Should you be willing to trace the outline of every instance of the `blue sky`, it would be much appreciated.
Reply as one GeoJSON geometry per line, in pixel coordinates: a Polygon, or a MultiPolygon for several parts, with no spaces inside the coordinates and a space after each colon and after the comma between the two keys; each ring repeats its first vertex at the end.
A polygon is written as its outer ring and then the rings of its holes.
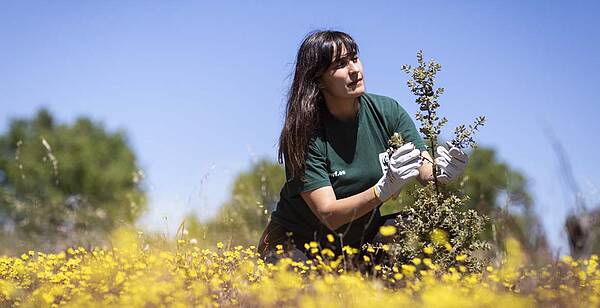
{"type": "Polygon", "coordinates": [[[561,233],[564,217],[572,207],[574,196],[562,187],[558,162],[544,130],[550,129],[565,148],[582,192],[590,204],[600,204],[600,168],[594,159],[599,150],[596,132],[600,131],[598,99],[600,41],[597,2],[521,1],[408,2],[394,1],[302,1],[193,2],[189,1],[0,1],[0,129],[5,132],[10,118],[31,116],[40,106],[46,106],[62,121],[71,121],[82,114],[103,122],[109,130],[125,129],[146,173],[151,209],[141,223],[154,230],[173,230],[184,213],[195,212],[203,219],[210,217],[228,195],[234,176],[260,157],[276,158],[276,145],[283,118],[284,101],[296,51],[304,35],[313,29],[338,29],[349,33],[358,41],[365,70],[365,84],[368,91],[393,97],[413,115],[417,108],[405,83],[407,78],[400,70],[401,64],[414,63],[417,50],[422,49],[426,58],[433,57],[443,65],[437,84],[446,88],[440,113],[451,119],[448,128],[471,121],[480,114],[487,115],[488,123],[476,137],[481,145],[496,148],[500,158],[528,176],[530,189],[552,244],[566,252],[565,235],[561,233]]]}

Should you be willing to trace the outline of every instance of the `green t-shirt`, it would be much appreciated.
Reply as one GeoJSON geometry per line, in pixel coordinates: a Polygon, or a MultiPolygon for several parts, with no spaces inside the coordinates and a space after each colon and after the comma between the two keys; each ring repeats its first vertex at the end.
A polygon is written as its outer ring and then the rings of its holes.
{"type": "Polygon", "coordinates": [[[279,202],[271,218],[304,239],[320,241],[328,234],[345,234],[343,238],[344,245],[356,245],[361,242],[362,235],[374,233],[375,223],[380,217],[379,207],[343,226],[333,232],[318,219],[300,195],[300,193],[331,185],[338,199],[349,197],[372,187],[383,175],[385,163],[388,159],[386,151],[389,138],[396,132],[400,133],[405,142],[412,142],[419,150],[426,150],[425,145],[409,115],[396,101],[388,97],[367,93],[360,97],[358,117],[353,122],[342,122],[325,111],[324,128],[314,135],[309,143],[303,180],[295,179],[290,181],[290,173],[286,166],[286,182],[281,191],[279,202]]]}

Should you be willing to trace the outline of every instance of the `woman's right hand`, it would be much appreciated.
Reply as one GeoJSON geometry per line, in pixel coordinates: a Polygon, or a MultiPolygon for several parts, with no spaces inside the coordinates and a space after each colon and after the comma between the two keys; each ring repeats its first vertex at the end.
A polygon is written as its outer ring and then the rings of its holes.
{"type": "Polygon", "coordinates": [[[389,166],[387,171],[373,188],[375,195],[381,202],[385,202],[400,191],[401,187],[419,174],[418,168],[421,166],[422,162],[420,156],[420,151],[414,147],[413,143],[408,143],[394,151],[389,161],[389,166]]]}

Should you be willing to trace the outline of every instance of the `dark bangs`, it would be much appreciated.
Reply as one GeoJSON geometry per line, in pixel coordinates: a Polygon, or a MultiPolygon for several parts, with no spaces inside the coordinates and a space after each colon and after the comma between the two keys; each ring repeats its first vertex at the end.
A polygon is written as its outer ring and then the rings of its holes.
{"type": "Polygon", "coordinates": [[[345,47],[348,55],[353,55],[358,54],[358,47],[355,41],[348,35],[342,32],[331,32],[331,36],[323,45],[323,51],[327,57],[329,65],[333,60],[337,60],[341,58],[342,54],[342,47],[345,47]],[[333,59],[331,55],[335,54],[333,59]]]}

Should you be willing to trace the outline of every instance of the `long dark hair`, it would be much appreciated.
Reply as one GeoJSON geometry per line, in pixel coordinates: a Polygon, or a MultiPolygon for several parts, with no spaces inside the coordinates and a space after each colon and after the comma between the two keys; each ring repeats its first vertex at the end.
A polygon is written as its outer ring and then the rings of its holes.
{"type": "Polygon", "coordinates": [[[322,125],[322,118],[326,108],[323,96],[319,87],[319,81],[322,75],[330,65],[333,59],[340,58],[343,45],[349,53],[358,54],[358,46],[352,37],[345,33],[337,31],[313,31],[305,37],[298,51],[295,66],[293,80],[288,94],[284,125],[279,140],[278,160],[280,164],[284,161],[291,174],[292,180],[304,172],[307,147],[312,137],[322,125]]]}

